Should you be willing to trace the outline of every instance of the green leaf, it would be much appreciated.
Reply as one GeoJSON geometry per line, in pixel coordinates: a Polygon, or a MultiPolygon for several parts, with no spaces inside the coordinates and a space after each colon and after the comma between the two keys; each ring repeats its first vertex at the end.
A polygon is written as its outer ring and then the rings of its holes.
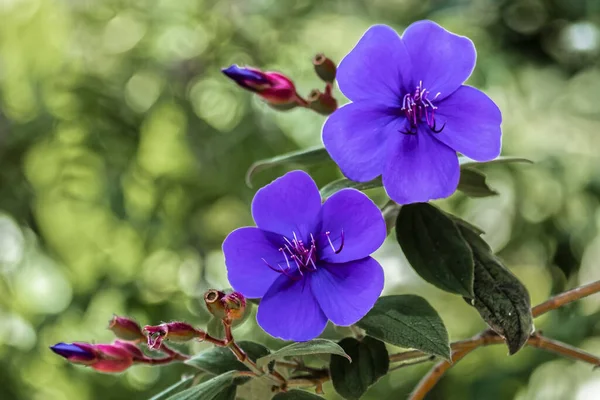
{"type": "Polygon", "coordinates": [[[417,203],[403,206],[400,210],[396,223],[396,237],[408,261],[416,272],[426,281],[443,290],[467,297],[473,297],[473,272],[474,264],[472,252],[468,245],[462,237],[456,224],[452,218],[437,208],[427,203],[417,203]]]}
{"type": "Polygon", "coordinates": [[[279,393],[272,398],[272,400],[323,400],[323,397],[304,391],[298,390],[289,390],[291,391],[279,393]]]}
{"type": "MultiPolygon", "coordinates": [[[[217,375],[223,374],[229,371],[245,371],[249,370],[243,363],[239,362],[229,348],[223,347],[215,347],[206,350],[195,355],[190,359],[184,362],[187,364],[203,370],[210,373],[217,375]]],[[[252,360],[268,355],[270,352],[266,347],[258,343],[247,341],[241,341],[237,343],[252,360]]]]}
{"type": "Polygon", "coordinates": [[[170,386],[161,392],[157,394],[148,400],[164,400],[188,386],[194,378],[194,376],[189,376],[184,378],[183,378],[178,382],[170,386]]]}
{"type": "Polygon", "coordinates": [[[458,189],[470,197],[485,197],[494,196],[498,194],[497,192],[489,187],[486,181],[486,175],[479,171],[468,168],[462,168],[461,171],[458,189]]]}
{"type": "Polygon", "coordinates": [[[336,354],[346,358],[351,361],[351,359],[337,343],[326,339],[315,339],[310,341],[293,343],[284,347],[279,350],[257,360],[256,361],[257,365],[261,368],[273,360],[277,360],[286,357],[299,356],[317,354],[336,354]]]}
{"type": "Polygon", "coordinates": [[[395,295],[380,297],[372,309],[356,324],[370,335],[392,345],[408,348],[412,348],[450,360],[450,351],[448,334],[442,320],[432,306],[423,298],[413,295],[395,295]]]}
{"type": "Polygon", "coordinates": [[[222,338],[225,336],[225,332],[223,324],[221,319],[216,317],[212,316],[207,325],[206,329],[208,334],[213,337],[216,338],[222,338]]]}
{"type": "Polygon", "coordinates": [[[361,191],[375,188],[382,187],[382,183],[381,176],[373,180],[365,182],[358,182],[350,180],[346,178],[342,178],[329,183],[321,188],[320,192],[322,198],[327,198],[329,197],[338,191],[347,188],[353,188],[361,191]]]}
{"type": "Polygon", "coordinates": [[[168,398],[167,400],[234,400],[236,393],[236,387],[233,383],[237,371],[230,371],[226,373],[215,377],[209,380],[178,393],[168,398]]]}
{"type": "Polygon", "coordinates": [[[251,182],[254,175],[260,172],[276,166],[294,164],[303,165],[303,166],[316,164],[327,161],[331,159],[325,148],[320,147],[306,150],[301,150],[285,154],[268,159],[260,160],[253,163],[248,170],[245,179],[246,183],[249,187],[253,187],[251,182]]]}
{"type": "Polygon", "coordinates": [[[477,310],[481,316],[491,328],[505,339],[511,355],[520,350],[526,342],[533,330],[533,322],[528,291],[524,286],[493,254],[486,242],[474,231],[462,226],[461,232],[472,248],[475,262],[474,298],[470,302],[477,310]]]}
{"type": "Polygon", "coordinates": [[[505,156],[502,156],[490,161],[484,162],[478,162],[467,157],[461,156],[459,158],[459,163],[462,168],[469,166],[487,165],[494,164],[520,163],[534,164],[533,161],[525,158],[505,156]]]}
{"type": "Polygon", "coordinates": [[[352,363],[342,357],[333,355],[330,362],[330,374],[333,385],[338,394],[349,400],[358,400],[365,393],[367,389],[388,372],[389,366],[389,359],[387,350],[384,343],[374,338],[366,336],[361,342],[354,338],[344,338],[338,343],[352,358],[352,363]]]}

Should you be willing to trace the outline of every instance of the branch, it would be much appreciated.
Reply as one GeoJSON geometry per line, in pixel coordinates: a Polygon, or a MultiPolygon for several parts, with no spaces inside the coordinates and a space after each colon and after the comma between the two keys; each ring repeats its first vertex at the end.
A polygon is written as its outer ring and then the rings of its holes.
{"type": "Polygon", "coordinates": [[[527,340],[527,345],[560,355],[564,357],[585,362],[591,364],[595,367],[600,367],[600,358],[565,343],[547,338],[539,334],[534,334],[527,340]]]}
{"type": "Polygon", "coordinates": [[[572,302],[594,294],[600,292],[600,280],[568,291],[555,296],[548,300],[532,308],[532,314],[534,318],[572,302]]]}

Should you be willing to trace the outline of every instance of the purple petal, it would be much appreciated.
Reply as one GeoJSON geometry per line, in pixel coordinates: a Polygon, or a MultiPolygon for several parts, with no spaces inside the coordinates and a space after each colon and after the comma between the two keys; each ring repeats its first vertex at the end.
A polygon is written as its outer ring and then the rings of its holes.
{"type": "Polygon", "coordinates": [[[383,270],[379,263],[371,257],[342,264],[320,264],[318,270],[311,275],[311,288],[327,318],[337,325],[347,326],[355,323],[363,317],[373,306],[383,290],[384,282],[383,270]]]}
{"type": "Polygon", "coordinates": [[[321,334],[327,323],[327,318],[321,309],[311,289],[308,279],[292,280],[285,276],[280,276],[264,296],[258,308],[257,320],[259,325],[270,335],[284,340],[305,341],[311,340],[321,334]]]}
{"type": "Polygon", "coordinates": [[[254,220],[259,228],[291,238],[294,231],[304,241],[315,227],[321,206],[321,198],[318,188],[313,180],[305,171],[292,171],[277,179],[259,190],[254,197],[252,204],[252,213],[254,220]]]}
{"type": "Polygon", "coordinates": [[[264,260],[269,263],[272,267],[277,268],[278,263],[285,266],[284,260],[278,249],[276,240],[283,238],[254,227],[243,227],[231,232],[224,241],[222,247],[228,274],[228,279],[233,289],[240,292],[245,296],[251,298],[261,298],[280,275],[268,267],[264,260]]]}
{"type": "Polygon", "coordinates": [[[420,81],[424,82],[422,86],[431,92],[431,98],[440,92],[438,99],[440,100],[450,95],[460,87],[470,76],[474,68],[476,60],[476,51],[472,41],[468,38],[451,33],[432,21],[420,21],[410,25],[403,34],[402,39],[410,56],[413,73],[413,90],[420,81]]]}
{"type": "Polygon", "coordinates": [[[339,167],[345,176],[352,180],[362,182],[371,180],[382,174],[385,164],[385,155],[387,151],[386,138],[393,134],[397,134],[403,126],[403,119],[394,115],[387,109],[369,104],[364,102],[347,104],[336,111],[327,119],[323,127],[323,142],[329,154],[339,167]]]}
{"type": "Polygon", "coordinates": [[[430,200],[448,197],[456,190],[459,180],[460,172],[457,154],[454,150],[433,138],[427,127],[422,126],[416,135],[400,134],[397,142],[391,147],[383,175],[383,184],[390,198],[400,204],[406,204],[418,202],[426,202],[430,200]]]}
{"type": "Polygon", "coordinates": [[[318,248],[321,249],[318,259],[334,263],[343,263],[364,258],[369,256],[382,245],[387,235],[386,226],[381,211],[366,195],[356,189],[343,189],[327,199],[321,210],[322,232],[330,232],[331,246],[325,235],[320,236],[318,248]],[[332,248],[341,249],[337,255],[332,248]],[[343,231],[343,248],[341,235],[343,231]]]}
{"type": "Polygon", "coordinates": [[[450,96],[438,104],[436,122],[440,126],[446,124],[441,133],[435,135],[434,137],[455,150],[477,161],[488,161],[497,157],[501,150],[501,127],[502,117],[501,112],[497,106],[486,94],[470,86],[462,86],[450,96]]]}
{"type": "Polygon", "coordinates": [[[364,100],[390,106],[399,104],[400,94],[405,77],[410,77],[410,65],[408,56],[401,39],[393,29],[384,25],[375,25],[368,29],[351,52],[342,60],[337,70],[336,76],[340,89],[344,95],[354,102],[364,100]]]}

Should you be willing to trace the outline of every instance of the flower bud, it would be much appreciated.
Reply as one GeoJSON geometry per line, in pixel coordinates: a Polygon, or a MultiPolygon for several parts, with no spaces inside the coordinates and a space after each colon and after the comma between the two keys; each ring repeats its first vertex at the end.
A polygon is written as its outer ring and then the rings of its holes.
{"type": "Polygon", "coordinates": [[[64,343],[59,343],[51,347],[52,351],[66,358],[69,362],[86,365],[100,372],[115,373],[124,371],[132,365],[136,357],[133,353],[138,353],[128,347],[134,345],[127,343],[127,347],[124,347],[120,344],[105,344],[93,345],[85,343],[74,343],[70,344],[64,343]]]}
{"type": "Polygon", "coordinates": [[[236,64],[221,70],[224,74],[235,82],[240,86],[255,93],[267,101],[271,105],[279,106],[283,105],[298,104],[299,99],[293,82],[287,77],[282,74],[275,72],[264,72],[254,68],[248,67],[239,67],[236,64]]]}
{"type": "Polygon", "coordinates": [[[321,53],[318,53],[313,59],[313,63],[316,74],[324,81],[329,83],[333,83],[335,79],[336,75],[336,66],[334,62],[321,53]]]}
{"type": "Polygon", "coordinates": [[[63,357],[72,363],[88,365],[92,364],[97,358],[96,352],[93,348],[93,346],[85,343],[64,343],[62,342],[50,347],[53,352],[63,357]]]}
{"type": "Polygon", "coordinates": [[[115,373],[122,372],[133,365],[134,357],[128,350],[120,346],[112,344],[101,344],[97,345],[94,345],[98,355],[98,360],[89,366],[98,371],[108,373],[115,373]]]}
{"type": "Polygon", "coordinates": [[[137,322],[132,319],[125,317],[121,317],[114,315],[111,321],[109,321],[109,328],[118,338],[129,341],[137,341],[145,338],[145,336],[142,332],[141,328],[137,322]]]}
{"type": "Polygon", "coordinates": [[[222,300],[225,306],[227,317],[230,321],[241,319],[244,315],[246,307],[246,301],[244,297],[240,292],[234,292],[230,294],[225,296],[222,300]]]}
{"type": "Polygon", "coordinates": [[[146,357],[139,347],[134,344],[130,342],[124,341],[116,340],[113,342],[113,346],[120,348],[126,351],[132,356],[134,360],[143,359],[147,358],[146,357]]]}
{"type": "Polygon", "coordinates": [[[337,101],[330,94],[322,92],[316,89],[309,94],[308,100],[309,104],[309,108],[323,115],[329,115],[333,113],[337,108],[337,101]]]}
{"type": "Polygon", "coordinates": [[[148,347],[152,349],[160,349],[163,340],[168,340],[176,342],[185,342],[196,338],[204,340],[205,332],[196,329],[192,326],[183,322],[169,322],[171,323],[166,323],[156,326],[145,326],[144,330],[149,333],[148,338],[148,347]]]}

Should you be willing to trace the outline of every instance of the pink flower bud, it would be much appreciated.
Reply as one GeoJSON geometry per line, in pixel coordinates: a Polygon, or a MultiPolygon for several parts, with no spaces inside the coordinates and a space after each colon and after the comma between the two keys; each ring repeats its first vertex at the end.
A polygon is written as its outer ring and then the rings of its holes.
{"type": "Polygon", "coordinates": [[[254,68],[248,67],[240,67],[235,64],[221,71],[240,86],[255,93],[265,99],[269,104],[276,105],[292,104],[301,102],[292,81],[284,75],[277,72],[264,72],[254,68]]]}
{"type": "MultiPolygon", "coordinates": [[[[138,354],[135,350],[128,347],[135,345],[123,342],[112,344],[101,344],[95,345],[77,342],[71,344],[63,343],[59,343],[51,347],[51,350],[67,359],[69,361],[73,363],[86,365],[101,372],[112,373],[122,372],[131,366],[138,354]]],[[[142,356],[141,351],[136,348],[142,356]]]]}
{"type": "Polygon", "coordinates": [[[115,373],[122,372],[128,368],[133,364],[133,356],[129,351],[118,345],[110,344],[100,344],[94,346],[97,352],[99,359],[89,366],[98,371],[108,373],[115,373]]]}
{"type": "Polygon", "coordinates": [[[118,338],[129,341],[136,341],[146,339],[138,323],[132,319],[125,317],[115,316],[109,322],[109,328],[118,338]]]}
{"type": "Polygon", "coordinates": [[[184,322],[169,322],[171,323],[166,323],[156,326],[145,326],[144,330],[149,333],[148,338],[148,347],[152,349],[160,349],[163,340],[168,340],[176,342],[185,342],[197,338],[202,340],[206,334],[201,330],[196,329],[192,326],[184,322]]]}
{"type": "Polygon", "coordinates": [[[88,365],[94,363],[97,359],[97,355],[92,345],[85,343],[62,343],[62,342],[50,347],[53,352],[63,357],[72,363],[88,365]]]}
{"type": "Polygon", "coordinates": [[[225,305],[227,315],[228,319],[232,321],[242,318],[244,314],[246,306],[246,302],[245,298],[241,293],[237,292],[233,292],[222,299],[222,301],[225,305]]]}
{"type": "Polygon", "coordinates": [[[147,358],[146,357],[139,347],[138,347],[134,344],[130,342],[125,341],[115,340],[113,344],[113,346],[120,348],[126,351],[131,355],[134,360],[143,359],[147,358]]]}

